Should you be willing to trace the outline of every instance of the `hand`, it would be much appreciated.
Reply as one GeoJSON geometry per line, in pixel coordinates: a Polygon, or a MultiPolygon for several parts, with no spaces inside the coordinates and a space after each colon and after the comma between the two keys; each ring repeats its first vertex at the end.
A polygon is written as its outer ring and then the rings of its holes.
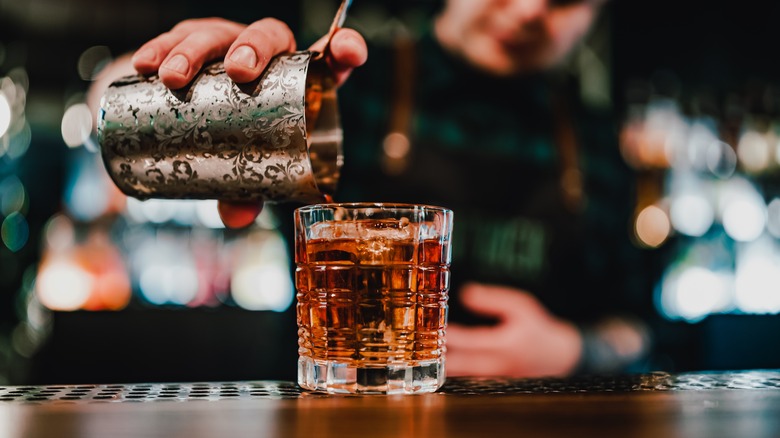
{"type": "MultiPolygon", "coordinates": [[[[260,20],[248,26],[218,18],[184,20],[171,30],[147,42],[133,55],[132,64],[139,73],[146,74],[158,73],[161,80],[167,87],[174,89],[181,88],[190,82],[206,62],[223,57],[226,72],[230,78],[239,83],[252,81],[259,77],[272,57],[281,53],[294,51],[296,47],[294,36],[288,26],[279,20],[268,18],[260,20]]],[[[336,32],[330,44],[330,56],[327,60],[339,85],[346,81],[352,69],[365,63],[367,56],[367,46],[361,35],[352,29],[343,28],[336,32]]],[[[218,209],[224,224],[231,228],[241,228],[250,225],[262,210],[262,204],[250,203],[230,203],[220,201],[218,209]]],[[[319,51],[324,49],[328,37],[323,37],[310,48],[319,51]]]]}
{"type": "Polygon", "coordinates": [[[575,326],[550,314],[535,297],[523,291],[505,287],[480,284],[468,284],[462,288],[460,296],[464,305],[474,312],[499,319],[496,326],[467,327],[450,323],[446,331],[446,366],[448,375],[527,377],[563,376],[572,372],[578,363],[582,350],[582,341],[579,332],[575,326]]]}
{"type": "MultiPolygon", "coordinates": [[[[293,33],[285,23],[272,18],[261,19],[247,26],[219,18],[184,20],[169,31],[147,42],[133,55],[132,62],[138,72],[144,74],[158,73],[162,82],[168,87],[174,89],[181,88],[190,82],[206,62],[223,57],[226,72],[230,78],[239,83],[249,82],[257,78],[275,55],[296,50],[296,44],[293,33]]],[[[342,28],[337,31],[331,42],[330,50],[332,55],[328,60],[339,85],[343,83],[354,68],[364,64],[367,58],[367,46],[361,35],[353,29],[342,28]]],[[[327,36],[311,46],[312,50],[324,50],[327,36]]]]}

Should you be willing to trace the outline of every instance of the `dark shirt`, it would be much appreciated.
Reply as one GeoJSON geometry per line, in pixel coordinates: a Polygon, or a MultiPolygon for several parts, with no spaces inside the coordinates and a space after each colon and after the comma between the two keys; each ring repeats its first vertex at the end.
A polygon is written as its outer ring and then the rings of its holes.
{"type": "Polygon", "coordinates": [[[414,45],[415,69],[409,135],[412,144],[407,165],[399,175],[386,172],[382,142],[389,131],[393,99],[399,91],[392,74],[397,54],[393,48],[370,47],[368,64],[356,70],[338,93],[345,136],[344,150],[345,162],[335,201],[378,201],[435,204],[454,210],[451,321],[479,321],[460,307],[457,292],[462,284],[473,281],[518,287],[533,293],[555,314],[583,323],[617,312],[633,314],[651,312],[650,277],[641,258],[647,256],[630,244],[633,175],[620,157],[613,117],[591,112],[570,99],[568,106],[577,142],[577,157],[585,194],[579,208],[568,208],[561,189],[561,159],[555,137],[558,120],[553,98],[569,91],[554,74],[502,79],[484,74],[446,53],[429,33],[414,45]]]}

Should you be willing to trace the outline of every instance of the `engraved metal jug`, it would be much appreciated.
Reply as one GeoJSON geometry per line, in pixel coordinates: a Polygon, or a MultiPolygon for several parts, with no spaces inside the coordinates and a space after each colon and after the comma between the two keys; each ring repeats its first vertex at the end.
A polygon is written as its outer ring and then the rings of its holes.
{"type": "Polygon", "coordinates": [[[335,191],[342,162],[342,132],[339,119],[335,86],[322,56],[318,52],[302,51],[274,57],[257,81],[238,85],[228,77],[220,61],[206,66],[187,87],[170,91],[157,77],[129,76],[113,82],[102,97],[97,125],[100,149],[108,174],[124,194],[141,199],[154,198],[218,199],[233,201],[280,201],[319,202],[335,191]]]}

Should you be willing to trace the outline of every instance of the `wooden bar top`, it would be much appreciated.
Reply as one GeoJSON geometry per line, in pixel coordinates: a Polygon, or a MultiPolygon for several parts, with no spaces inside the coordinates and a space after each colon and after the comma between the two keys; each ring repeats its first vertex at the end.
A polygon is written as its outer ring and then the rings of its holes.
{"type": "Polygon", "coordinates": [[[587,376],[568,379],[509,379],[453,378],[437,393],[424,395],[336,396],[301,391],[294,383],[273,381],[23,386],[0,387],[0,437],[272,437],[483,437],[508,436],[537,437],[780,437],[780,371],[758,370],[726,373],[647,374],[606,376],[587,376]]]}

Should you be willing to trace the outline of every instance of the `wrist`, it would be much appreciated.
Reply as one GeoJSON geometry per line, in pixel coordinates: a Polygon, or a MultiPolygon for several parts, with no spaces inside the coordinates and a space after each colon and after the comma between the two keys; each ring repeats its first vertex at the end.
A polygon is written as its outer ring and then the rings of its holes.
{"type": "Polygon", "coordinates": [[[573,371],[577,374],[588,374],[617,372],[622,371],[643,356],[649,343],[649,337],[643,325],[638,323],[621,319],[613,318],[590,325],[582,325],[578,327],[581,338],[581,354],[577,365],[573,371]]]}

